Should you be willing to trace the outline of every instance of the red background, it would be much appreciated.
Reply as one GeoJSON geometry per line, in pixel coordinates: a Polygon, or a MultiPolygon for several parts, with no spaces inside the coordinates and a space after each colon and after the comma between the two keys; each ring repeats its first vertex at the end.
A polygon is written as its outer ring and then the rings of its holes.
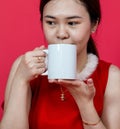
{"type": "MultiPolygon", "coordinates": [[[[20,1],[14,0],[1,0],[0,3],[0,105],[3,99],[5,87],[9,72],[11,66],[13,62],[17,57],[18,55],[22,54],[26,51],[34,49],[37,46],[41,46],[39,45],[44,44],[44,40],[39,19],[40,18],[39,13],[39,0],[18,0],[20,1]]],[[[119,8],[120,3],[119,0],[107,0],[101,0],[102,14],[102,21],[100,27],[95,36],[95,37],[100,54],[101,59],[112,62],[112,63],[117,65],[120,66],[120,36],[119,37],[120,31],[120,17],[119,13],[120,11],[120,6],[119,8]]],[[[2,111],[0,107],[0,119],[2,115],[2,111]]]]}

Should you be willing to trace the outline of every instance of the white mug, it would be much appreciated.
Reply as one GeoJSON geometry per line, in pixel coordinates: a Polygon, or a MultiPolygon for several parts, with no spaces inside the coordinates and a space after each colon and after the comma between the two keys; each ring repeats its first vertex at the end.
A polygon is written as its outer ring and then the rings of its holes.
{"type": "Polygon", "coordinates": [[[76,79],[76,54],[77,56],[76,51],[76,45],[72,44],[50,44],[49,46],[48,44],[48,48],[47,50],[43,50],[47,53],[47,59],[46,63],[47,67],[47,71],[41,75],[48,75],[48,79],[76,79]]]}

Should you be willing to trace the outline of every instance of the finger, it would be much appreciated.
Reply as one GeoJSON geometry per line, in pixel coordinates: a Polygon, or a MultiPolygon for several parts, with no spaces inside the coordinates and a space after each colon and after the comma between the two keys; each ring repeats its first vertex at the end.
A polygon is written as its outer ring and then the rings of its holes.
{"type": "Polygon", "coordinates": [[[35,57],[34,61],[37,63],[44,63],[45,61],[45,57],[35,57]]]}
{"type": "Polygon", "coordinates": [[[33,51],[32,56],[35,57],[46,57],[46,53],[42,50],[37,50],[39,51],[33,51]]]}
{"type": "Polygon", "coordinates": [[[59,83],[58,80],[59,79],[49,79],[49,83],[59,83]]]}
{"type": "Polygon", "coordinates": [[[93,80],[91,78],[87,80],[87,83],[89,87],[93,86],[93,80]]]}
{"type": "Polygon", "coordinates": [[[57,81],[61,84],[73,85],[78,86],[83,85],[83,82],[79,80],[71,80],[73,79],[69,80],[60,79],[57,81]]]}
{"type": "Polygon", "coordinates": [[[45,46],[43,45],[38,48],[41,50],[45,49],[45,46]]]}
{"type": "Polygon", "coordinates": [[[95,89],[94,86],[93,78],[92,80],[91,78],[87,80],[87,83],[89,90],[94,90],[95,89]]]}
{"type": "Polygon", "coordinates": [[[46,54],[43,50],[45,49],[45,46],[43,45],[39,47],[38,47],[33,50],[35,53],[33,53],[38,55],[32,55],[35,56],[46,56],[46,54]]]}
{"type": "Polygon", "coordinates": [[[44,63],[38,63],[40,64],[36,64],[36,68],[39,68],[37,69],[42,68],[46,68],[46,64],[44,63]]]}
{"type": "Polygon", "coordinates": [[[43,45],[39,47],[37,47],[33,50],[37,51],[35,50],[41,50],[45,49],[45,46],[43,45]]]}
{"type": "Polygon", "coordinates": [[[44,62],[42,63],[31,62],[30,64],[29,62],[29,67],[33,69],[37,69],[44,68],[46,69],[46,64],[44,62]]]}
{"type": "Polygon", "coordinates": [[[29,51],[24,54],[24,59],[29,62],[32,61],[36,60],[37,58],[39,61],[40,57],[46,57],[46,53],[40,50],[38,51],[29,51]]]}
{"type": "Polygon", "coordinates": [[[39,68],[41,69],[36,69],[35,71],[34,78],[38,77],[40,75],[45,72],[45,68],[39,68]]]}

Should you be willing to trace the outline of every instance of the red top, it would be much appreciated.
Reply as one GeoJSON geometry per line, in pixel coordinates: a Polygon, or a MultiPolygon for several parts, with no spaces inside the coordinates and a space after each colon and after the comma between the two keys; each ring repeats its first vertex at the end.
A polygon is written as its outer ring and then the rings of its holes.
{"type": "MultiPolygon", "coordinates": [[[[65,90],[67,89],[64,89],[66,101],[61,101],[60,96],[61,92],[60,87],[58,84],[52,84],[48,83],[47,76],[40,76],[40,77],[31,82],[32,92],[32,101],[30,113],[29,117],[30,129],[83,129],[80,113],[76,104],[73,98],[68,91],[65,90]]],[[[92,75],[90,77],[91,79],[92,77],[96,88],[96,94],[94,98],[94,104],[99,116],[101,116],[103,107],[104,94],[108,78],[108,73],[110,64],[100,60],[98,65],[96,69],[92,75]]]]}

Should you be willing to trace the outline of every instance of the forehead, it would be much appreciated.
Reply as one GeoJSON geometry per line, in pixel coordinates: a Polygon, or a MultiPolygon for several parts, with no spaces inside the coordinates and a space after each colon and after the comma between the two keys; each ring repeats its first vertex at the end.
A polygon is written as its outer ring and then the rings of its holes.
{"type": "Polygon", "coordinates": [[[87,14],[88,16],[88,13],[85,6],[84,7],[83,3],[78,0],[52,0],[46,4],[43,11],[43,15],[49,15],[47,14],[52,15],[85,15],[87,14]]]}

